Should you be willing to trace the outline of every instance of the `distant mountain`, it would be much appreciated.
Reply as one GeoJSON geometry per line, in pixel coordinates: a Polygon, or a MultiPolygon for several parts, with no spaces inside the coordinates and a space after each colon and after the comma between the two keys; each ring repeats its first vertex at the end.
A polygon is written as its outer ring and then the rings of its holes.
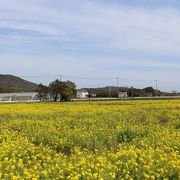
{"type": "Polygon", "coordinates": [[[28,92],[35,91],[38,85],[34,83],[23,79],[16,76],[10,75],[1,75],[0,73],[0,92],[4,92],[2,93],[9,92],[28,92]]]}

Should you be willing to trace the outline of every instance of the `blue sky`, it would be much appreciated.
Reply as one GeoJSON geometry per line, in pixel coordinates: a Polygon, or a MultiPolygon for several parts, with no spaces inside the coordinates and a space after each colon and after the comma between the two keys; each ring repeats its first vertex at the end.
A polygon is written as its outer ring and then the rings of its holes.
{"type": "Polygon", "coordinates": [[[155,80],[158,79],[158,88],[169,91],[174,90],[180,91],[180,6],[180,0],[88,0],[0,0],[0,73],[17,75],[36,82],[48,83],[61,74],[64,80],[69,79],[76,82],[78,87],[93,87],[109,85],[116,85],[116,77],[120,77],[120,86],[134,86],[138,87],[151,86],[155,86],[155,80]],[[87,77],[91,79],[82,79],[87,77]]]}

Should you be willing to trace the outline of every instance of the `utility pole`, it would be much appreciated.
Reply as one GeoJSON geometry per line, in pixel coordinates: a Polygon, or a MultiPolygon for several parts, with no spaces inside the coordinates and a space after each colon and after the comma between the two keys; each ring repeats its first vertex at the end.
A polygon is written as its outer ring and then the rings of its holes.
{"type": "Polygon", "coordinates": [[[109,97],[111,97],[111,87],[109,85],[109,97]]]}
{"type": "Polygon", "coordinates": [[[131,86],[131,97],[133,100],[134,97],[133,86],[131,86]]]}
{"type": "Polygon", "coordinates": [[[59,78],[60,83],[62,80],[62,75],[60,73],[59,78]]]}
{"type": "Polygon", "coordinates": [[[119,77],[117,77],[117,89],[118,99],[119,97],[119,77]]]}
{"type": "Polygon", "coordinates": [[[158,82],[159,81],[155,80],[156,84],[156,98],[157,96],[158,84],[158,82]]]}

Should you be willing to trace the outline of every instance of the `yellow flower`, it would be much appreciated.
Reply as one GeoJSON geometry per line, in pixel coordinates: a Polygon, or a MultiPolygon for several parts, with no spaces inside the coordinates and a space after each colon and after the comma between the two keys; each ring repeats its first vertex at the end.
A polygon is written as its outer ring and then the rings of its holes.
{"type": "Polygon", "coordinates": [[[18,178],[16,176],[12,176],[12,180],[17,180],[18,178]]]}
{"type": "Polygon", "coordinates": [[[12,165],[11,168],[12,169],[14,170],[15,169],[15,165],[12,165]]]}

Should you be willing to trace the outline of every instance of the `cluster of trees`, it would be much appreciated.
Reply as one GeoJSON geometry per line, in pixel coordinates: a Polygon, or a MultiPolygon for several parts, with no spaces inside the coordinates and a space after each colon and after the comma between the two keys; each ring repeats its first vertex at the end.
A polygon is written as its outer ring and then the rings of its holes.
{"type": "Polygon", "coordinates": [[[10,93],[15,92],[13,90],[8,88],[0,87],[0,93],[10,93]]]}
{"type": "Polygon", "coordinates": [[[88,90],[89,94],[91,94],[95,93],[96,95],[96,97],[117,97],[118,94],[118,90],[120,92],[127,92],[128,96],[131,97],[141,97],[154,96],[158,95],[156,96],[168,95],[166,94],[165,93],[158,90],[157,91],[152,87],[147,87],[143,89],[140,89],[132,87],[128,88],[129,87],[121,87],[119,88],[111,86],[112,87],[96,88],[87,88],[87,92],[88,90]]]}
{"type": "Polygon", "coordinates": [[[42,101],[47,101],[51,100],[56,101],[68,101],[76,96],[76,87],[75,83],[74,83],[70,81],[60,81],[57,79],[49,84],[49,86],[44,86],[46,85],[39,84],[37,90],[38,94],[38,98],[42,101]]]}

